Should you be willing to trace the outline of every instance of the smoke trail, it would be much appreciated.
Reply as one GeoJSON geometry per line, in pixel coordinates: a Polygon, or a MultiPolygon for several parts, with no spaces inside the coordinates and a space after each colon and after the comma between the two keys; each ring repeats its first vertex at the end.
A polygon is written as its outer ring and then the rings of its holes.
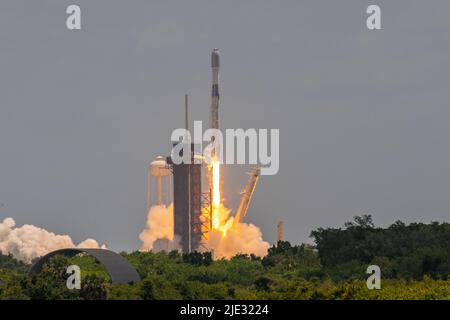
{"type": "Polygon", "coordinates": [[[42,256],[50,252],[58,249],[78,247],[83,248],[98,248],[99,246],[98,242],[93,239],[87,239],[76,246],[68,235],[58,235],[41,228],[31,225],[26,224],[20,227],[15,227],[16,225],[15,220],[9,217],[3,220],[0,224],[0,251],[4,254],[12,254],[15,258],[29,263],[34,259],[42,256]]]}

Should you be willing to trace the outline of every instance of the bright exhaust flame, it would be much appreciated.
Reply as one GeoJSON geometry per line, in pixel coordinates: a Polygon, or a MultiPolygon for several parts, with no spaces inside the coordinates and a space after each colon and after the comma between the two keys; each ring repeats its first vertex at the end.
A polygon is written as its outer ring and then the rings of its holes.
{"type": "Polygon", "coordinates": [[[217,230],[221,232],[223,236],[227,236],[227,232],[233,224],[233,219],[229,219],[230,214],[230,210],[223,205],[222,200],[220,189],[220,163],[218,160],[214,160],[211,166],[212,188],[212,230],[217,230]]]}
{"type": "Polygon", "coordinates": [[[212,207],[213,211],[212,216],[212,225],[214,229],[220,229],[220,206],[221,202],[220,183],[220,164],[218,160],[214,160],[211,167],[212,173],[211,172],[212,180],[212,207]]]}
{"type": "Polygon", "coordinates": [[[227,232],[233,224],[233,219],[229,219],[230,210],[225,207],[222,202],[221,196],[220,185],[220,161],[214,160],[211,166],[212,188],[212,230],[217,230],[221,232],[223,236],[226,236],[227,232]]]}

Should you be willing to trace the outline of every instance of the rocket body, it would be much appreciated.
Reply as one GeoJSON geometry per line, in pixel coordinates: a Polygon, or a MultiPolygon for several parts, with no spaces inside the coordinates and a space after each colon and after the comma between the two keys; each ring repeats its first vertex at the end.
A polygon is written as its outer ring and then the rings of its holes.
{"type": "Polygon", "coordinates": [[[215,48],[212,52],[211,55],[212,79],[212,89],[211,112],[211,128],[219,129],[219,78],[220,58],[220,54],[219,50],[215,48]]]}

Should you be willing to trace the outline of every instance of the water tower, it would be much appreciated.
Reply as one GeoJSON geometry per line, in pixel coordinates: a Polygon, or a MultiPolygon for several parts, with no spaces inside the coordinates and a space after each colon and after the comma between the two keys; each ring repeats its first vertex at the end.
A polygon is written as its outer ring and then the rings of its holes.
{"type": "Polygon", "coordinates": [[[167,206],[171,203],[172,199],[171,194],[171,172],[164,157],[157,156],[155,160],[151,162],[148,168],[147,187],[147,196],[146,201],[147,211],[153,206],[157,205],[161,206],[163,205],[167,206]]]}

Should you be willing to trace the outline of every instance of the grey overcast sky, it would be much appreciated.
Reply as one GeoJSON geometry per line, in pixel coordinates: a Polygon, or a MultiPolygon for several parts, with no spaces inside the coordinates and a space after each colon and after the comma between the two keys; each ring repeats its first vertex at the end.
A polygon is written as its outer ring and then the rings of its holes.
{"type": "MultiPolygon", "coordinates": [[[[18,223],[38,225],[56,233],[69,234],[77,242],[91,236],[114,250],[131,250],[140,247],[138,236],[145,224],[145,190],[147,165],[156,155],[169,153],[171,131],[183,125],[183,94],[191,94],[191,119],[208,120],[210,100],[210,49],[221,48],[221,126],[228,128],[280,128],[280,173],[260,180],[248,217],[249,221],[261,227],[266,241],[275,241],[277,219],[285,220],[285,238],[295,243],[310,242],[310,231],[319,227],[338,226],[362,213],[372,213],[376,224],[384,227],[399,219],[408,222],[450,221],[450,0],[360,1],[287,0],[201,1],[117,1],[107,0],[37,1],[5,0],[0,3],[0,205],[0,220],[11,215],[18,223]],[[82,31],[68,31],[65,25],[66,7],[71,4],[79,4],[82,11],[82,31]],[[379,4],[382,10],[382,31],[369,31],[366,27],[366,9],[369,4],[379,4]]],[[[226,167],[224,175],[224,193],[228,206],[236,208],[239,191],[247,180],[242,167],[226,167]]]]}

